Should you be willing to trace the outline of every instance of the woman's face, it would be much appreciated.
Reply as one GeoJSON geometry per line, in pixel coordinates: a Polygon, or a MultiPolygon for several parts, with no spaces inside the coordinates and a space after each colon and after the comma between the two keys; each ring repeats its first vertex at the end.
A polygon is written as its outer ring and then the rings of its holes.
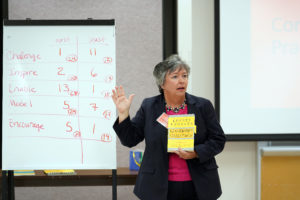
{"type": "Polygon", "coordinates": [[[167,72],[166,75],[164,84],[160,87],[164,90],[164,94],[165,94],[173,96],[185,96],[185,94],[188,84],[188,75],[187,71],[183,68],[181,68],[179,67],[178,69],[171,73],[167,72]]]}

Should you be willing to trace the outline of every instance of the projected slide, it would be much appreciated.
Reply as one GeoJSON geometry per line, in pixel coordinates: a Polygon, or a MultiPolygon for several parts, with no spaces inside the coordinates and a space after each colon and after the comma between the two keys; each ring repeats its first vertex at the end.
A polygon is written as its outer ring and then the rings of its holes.
{"type": "Polygon", "coordinates": [[[252,0],[251,3],[251,105],[255,108],[300,108],[300,43],[300,14],[299,10],[300,6],[300,1],[291,1],[283,0],[279,1],[269,0],[252,0]]]}
{"type": "Polygon", "coordinates": [[[219,68],[220,72],[220,91],[219,95],[220,105],[220,122],[226,134],[231,135],[246,135],[267,136],[271,140],[276,134],[284,137],[289,134],[300,137],[300,26],[300,1],[292,0],[220,0],[220,11],[219,15],[220,23],[220,64],[219,68]]]}

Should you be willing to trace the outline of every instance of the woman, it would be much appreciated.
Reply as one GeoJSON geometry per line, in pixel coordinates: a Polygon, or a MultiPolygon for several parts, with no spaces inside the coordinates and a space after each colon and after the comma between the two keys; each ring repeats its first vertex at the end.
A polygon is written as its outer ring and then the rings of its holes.
{"type": "Polygon", "coordinates": [[[156,65],[153,74],[156,79],[156,83],[161,93],[160,95],[145,99],[133,119],[129,118],[129,111],[133,98],[133,94],[127,98],[122,86],[114,88],[112,97],[118,111],[119,116],[114,125],[114,129],[123,145],[130,147],[134,146],[145,139],[145,150],[142,162],[136,182],[134,192],[141,200],[171,200],[184,199],[191,200],[195,199],[204,200],[216,200],[221,194],[220,182],[217,169],[218,168],[214,156],[222,151],[226,140],[222,129],[217,120],[215,112],[212,105],[209,100],[191,95],[186,92],[188,84],[188,77],[190,70],[189,66],[182,61],[177,55],[173,55],[156,65]],[[195,123],[197,130],[194,136],[194,151],[190,152],[179,149],[173,153],[167,153],[167,128],[160,124],[157,120],[164,111],[167,115],[184,114],[195,114],[195,123]]]}

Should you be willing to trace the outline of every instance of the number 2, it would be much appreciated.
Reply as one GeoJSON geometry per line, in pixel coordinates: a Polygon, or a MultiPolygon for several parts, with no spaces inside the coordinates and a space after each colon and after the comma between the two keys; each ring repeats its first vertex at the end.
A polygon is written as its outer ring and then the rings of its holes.
{"type": "Polygon", "coordinates": [[[56,74],[61,75],[66,75],[62,73],[63,69],[63,67],[58,67],[58,73],[56,74]]]}

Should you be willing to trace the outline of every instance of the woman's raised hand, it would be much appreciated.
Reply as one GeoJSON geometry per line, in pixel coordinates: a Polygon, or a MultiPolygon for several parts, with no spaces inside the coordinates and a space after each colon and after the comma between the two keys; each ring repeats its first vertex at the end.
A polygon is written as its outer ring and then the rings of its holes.
{"type": "Polygon", "coordinates": [[[113,101],[116,106],[117,109],[119,114],[119,123],[120,123],[129,116],[129,111],[134,95],[134,94],[129,95],[128,99],[125,95],[125,94],[124,90],[122,86],[118,87],[116,85],[115,90],[112,90],[113,95],[112,96],[113,101]]]}

